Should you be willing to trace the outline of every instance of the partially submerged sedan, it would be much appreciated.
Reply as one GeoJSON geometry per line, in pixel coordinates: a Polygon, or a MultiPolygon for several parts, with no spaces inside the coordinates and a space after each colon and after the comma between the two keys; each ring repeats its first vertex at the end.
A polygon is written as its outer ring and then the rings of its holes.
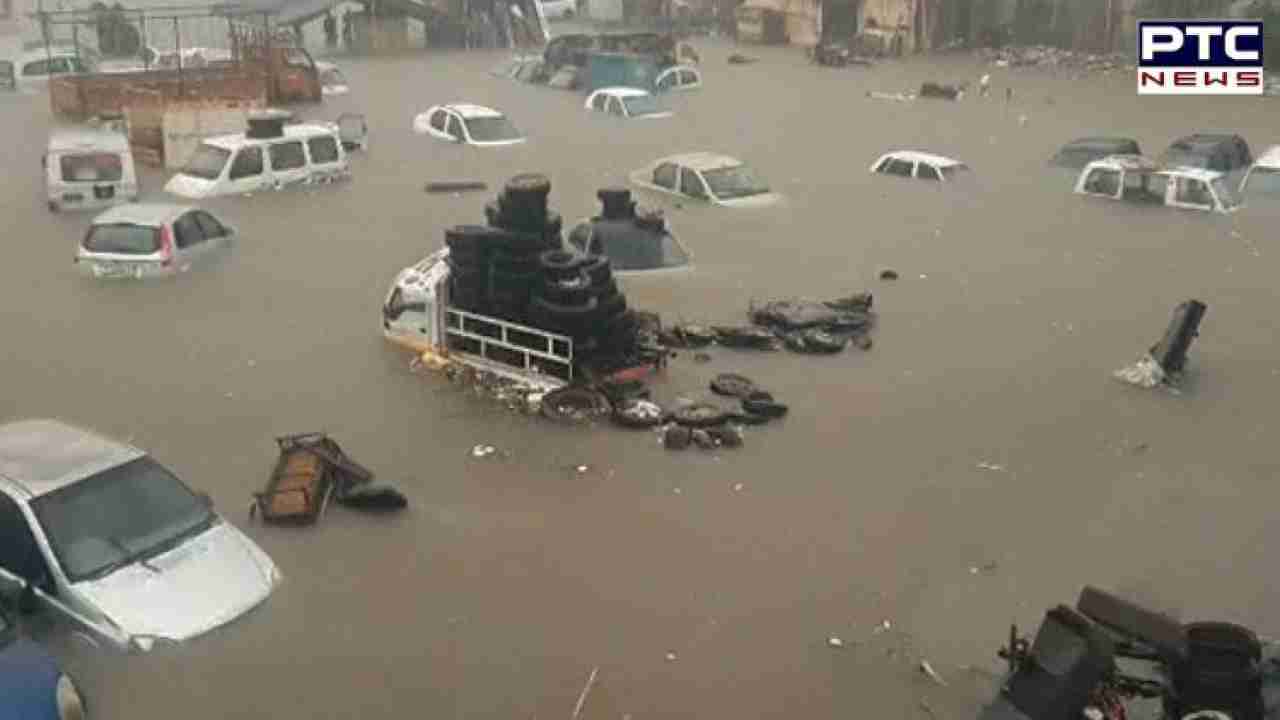
{"type": "Polygon", "coordinates": [[[1116,155],[1142,155],[1141,149],[1137,141],[1131,138],[1108,136],[1096,136],[1076,139],[1066,144],[1050,159],[1049,164],[1053,166],[1080,170],[1093,161],[1116,155]]]}
{"type": "Polygon", "coordinates": [[[428,135],[436,139],[475,146],[503,146],[527,142],[526,138],[506,116],[496,110],[478,105],[455,103],[435,106],[414,117],[412,126],[415,133],[428,135]]]}
{"type": "Polygon", "coordinates": [[[673,113],[661,107],[654,96],[645,90],[627,87],[611,87],[598,90],[590,94],[584,104],[585,109],[626,118],[658,119],[671,117],[673,113]]]}
{"type": "Polygon", "coordinates": [[[632,184],[649,190],[726,207],[758,207],[777,203],[781,198],[742,161],[725,155],[704,152],[677,155],[666,157],[630,174],[632,184]]]}
{"type": "Polygon", "coordinates": [[[187,641],[237,619],[266,600],[282,579],[276,565],[255,543],[215,512],[207,495],[196,493],[143,450],[55,420],[27,420],[0,425],[0,588],[20,589],[28,605],[41,607],[92,633],[85,636],[120,650],[148,652],[156,645],[187,641]]]}
{"type": "Polygon", "coordinates": [[[870,169],[872,173],[934,181],[953,182],[970,173],[968,166],[961,161],[935,154],[917,151],[894,151],[884,154],[874,162],[870,169]]]}
{"type": "Polygon", "coordinates": [[[1228,184],[1223,173],[1198,168],[1178,167],[1166,167],[1141,156],[1122,155],[1109,157],[1088,164],[1077,179],[1074,190],[1077,194],[1171,207],[1221,213],[1232,213],[1241,205],[1228,184]]]}

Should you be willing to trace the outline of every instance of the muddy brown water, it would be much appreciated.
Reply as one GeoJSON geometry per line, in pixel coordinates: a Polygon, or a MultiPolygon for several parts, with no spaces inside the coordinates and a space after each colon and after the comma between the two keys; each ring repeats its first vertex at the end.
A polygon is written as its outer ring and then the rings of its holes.
{"type": "Polygon", "coordinates": [[[1187,616],[1242,620],[1278,632],[1269,548],[1275,542],[1278,261],[1274,212],[1254,207],[1231,219],[1089,201],[1070,194],[1071,174],[1047,170],[1045,160],[1066,139],[1099,132],[1133,135],[1153,154],[1184,131],[1234,129],[1259,150],[1275,141],[1276,100],[1136,97],[1129,73],[1081,78],[1039,71],[993,70],[993,101],[895,103],[865,98],[866,90],[911,90],[924,80],[973,81],[985,70],[969,58],[934,58],[843,71],[809,66],[797,50],[753,49],[758,65],[728,66],[729,46],[704,43],[705,89],[673,99],[675,119],[624,124],[583,111],[581,96],[490,78],[498,53],[344,63],[355,93],[310,114],[366,111],[374,143],[350,186],[209,202],[243,232],[237,249],[213,270],[145,287],[98,284],[76,276],[70,259],[88,218],[45,212],[38,161],[49,116],[41,100],[5,100],[0,199],[8,226],[0,275],[0,419],[54,415],[134,441],[174,468],[275,557],[287,581],[261,609],[175,654],[122,658],[72,654],[99,717],[569,717],[591,668],[600,668],[582,718],[912,717],[921,699],[952,717],[970,716],[988,691],[1008,622],[1034,626],[1046,605],[1072,601],[1082,584],[1098,583],[1187,616]],[[693,273],[624,282],[630,301],[673,320],[740,322],[751,299],[874,291],[880,319],[873,350],[818,358],[713,349],[709,365],[678,356],[656,388],[660,397],[700,396],[715,371],[745,372],[792,406],[778,425],[751,430],[741,451],[667,454],[648,432],[564,429],[505,412],[436,377],[411,374],[407,357],[379,337],[379,305],[395,272],[440,245],[444,226],[480,221],[487,194],[427,196],[425,181],[464,178],[498,183],[520,170],[549,173],[554,205],[570,222],[596,211],[595,189],[662,155],[706,148],[748,159],[789,201],[757,211],[666,206],[675,231],[697,257],[693,273]],[[273,435],[328,430],[350,453],[411,495],[412,509],[389,519],[333,509],[318,528],[278,530],[248,523],[246,507],[274,463],[273,435]],[[1134,390],[1108,377],[1158,338],[1175,303],[1194,296],[1209,304],[1182,397],[1134,390]],[[471,101],[505,109],[533,140],[525,147],[479,151],[412,136],[411,116],[442,101],[471,101]],[[868,175],[871,160],[891,147],[922,148],[965,159],[977,172],[974,188],[935,188],[868,175]],[[936,688],[913,669],[923,656],[952,684],[936,688]],[[478,442],[502,451],[481,461],[470,455],[478,442]],[[882,265],[902,273],[896,284],[875,279],[882,265]]]}

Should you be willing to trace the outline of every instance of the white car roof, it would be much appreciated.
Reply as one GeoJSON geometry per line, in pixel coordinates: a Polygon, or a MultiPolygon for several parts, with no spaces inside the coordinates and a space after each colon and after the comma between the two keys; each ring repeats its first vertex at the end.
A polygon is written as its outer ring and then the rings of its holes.
{"type": "Polygon", "coordinates": [[[618,86],[620,87],[607,87],[596,90],[592,95],[601,94],[607,94],[622,97],[639,97],[652,95],[648,91],[636,88],[618,86]]]}
{"type": "Polygon", "coordinates": [[[196,208],[190,205],[163,203],[129,203],[116,206],[105,211],[94,218],[92,225],[111,224],[130,224],[153,227],[158,227],[178,217],[188,211],[196,208]]]}
{"type": "Polygon", "coordinates": [[[922,151],[906,150],[895,150],[887,153],[881,158],[890,157],[912,162],[923,162],[938,167],[950,167],[964,165],[962,161],[935,154],[922,151]]]}
{"type": "Polygon", "coordinates": [[[259,138],[255,139],[247,138],[244,133],[216,136],[205,139],[204,143],[225,149],[234,150],[249,145],[259,145],[285,139],[303,139],[323,135],[337,135],[333,128],[315,124],[287,124],[282,127],[283,137],[271,138],[259,138]]]}
{"type": "Polygon", "coordinates": [[[699,152],[668,156],[655,161],[654,166],[670,162],[701,172],[718,169],[743,166],[744,163],[730,156],[707,152],[699,152]]]}
{"type": "Polygon", "coordinates": [[[0,426],[0,479],[6,480],[31,497],[38,497],[102,471],[145,455],[142,451],[127,444],[115,441],[88,430],[78,428],[56,420],[36,419],[13,422],[0,426]]]}
{"type": "Polygon", "coordinates": [[[129,145],[126,136],[122,133],[103,129],[81,128],[61,128],[52,130],[49,137],[48,150],[52,152],[65,152],[81,150],[115,152],[129,152],[129,145]]]}
{"type": "Polygon", "coordinates": [[[462,118],[467,119],[482,117],[501,117],[502,113],[491,108],[472,104],[458,103],[452,103],[440,106],[442,108],[459,114],[462,118]]]}
{"type": "Polygon", "coordinates": [[[1255,164],[1259,166],[1271,168],[1280,168],[1280,145],[1275,145],[1268,148],[1255,159],[1255,164]]]}

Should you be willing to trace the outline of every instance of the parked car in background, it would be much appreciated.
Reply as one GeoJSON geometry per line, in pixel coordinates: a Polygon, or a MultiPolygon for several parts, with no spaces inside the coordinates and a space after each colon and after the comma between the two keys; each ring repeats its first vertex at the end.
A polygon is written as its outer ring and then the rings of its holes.
{"type": "Polygon", "coordinates": [[[0,78],[0,84],[12,86],[15,90],[25,93],[39,93],[47,88],[50,77],[91,72],[93,67],[92,61],[81,55],[73,48],[58,47],[47,50],[34,50],[26,52],[16,58],[6,59],[8,66],[8,74],[13,80],[0,78]]]}
{"type": "Polygon", "coordinates": [[[20,636],[15,616],[0,600],[0,720],[82,720],[87,717],[86,704],[73,678],[62,670],[57,660],[41,646],[20,636]]]}
{"type": "Polygon", "coordinates": [[[1280,144],[1269,148],[1258,157],[1250,168],[1240,183],[1239,194],[1243,200],[1255,198],[1269,204],[1273,204],[1280,200],[1280,144]]]}
{"type": "Polygon", "coordinates": [[[454,103],[432,107],[414,118],[413,129],[415,133],[428,135],[437,139],[476,146],[500,146],[511,145],[525,142],[526,138],[506,116],[496,110],[478,105],[454,103]]]}
{"type": "Polygon", "coordinates": [[[626,87],[613,87],[598,90],[590,94],[584,104],[586,109],[625,118],[638,118],[655,119],[671,117],[673,113],[661,107],[654,96],[645,90],[626,87]]]}
{"type": "Polygon", "coordinates": [[[555,20],[572,18],[576,15],[577,9],[577,4],[576,0],[537,0],[542,9],[544,16],[547,20],[555,20]]]}
{"type": "Polygon", "coordinates": [[[234,229],[205,210],[190,206],[165,204],[126,204],[109,210],[95,217],[76,254],[76,263],[84,275],[99,278],[141,279],[176,275],[212,260],[232,244],[236,234],[234,229]]]}
{"type": "Polygon", "coordinates": [[[1185,136],[1176,140],[1165,150],[1159,161],[1165,167],[1175,167],[1179,166],[1207,170],[1224,174],[1236,180],[1246,171],[1253,161],[1249,146],[1243,138],[1235,134],[1202,133],[1185,136]]]}
{"type": "Polygon", "coordinates": [[[879,174],[943,182],[954,182],[970,175],[971,171],[968,166],[958,160],[930,153],[917,151],[894,151],[884,154],[871,165],[870,172],[879,174]]]}
{"type": "Polygon", "coordinates": [[[1080,174],[1074,188],[1074,193],[1137,203],[1228,214],[1238,209],[1240,203],[1227,183],[1223,173],[1184,166],[1168,168],[1141,156],[1113,156],[1089,163],[1080,174]]]}
{"type": "Polygon", "coordinates": [[[215,512],[208,496],[196,493],[143,450],[55,420],[26,420],[0,425],[0,562],[0,586],[20,587],[32,603],[93,628],[115,648],[145,652],[158,645],[187,641],[230,622],[264,602],[282,579],[277,567],[256,544],[215,512]]]}
{"type": "Polygon", "coordinates": [[[41,158],[45,179],[47,205],[52,212],[63,210],[97,209],[136,200],[139,194],[139,185],[128,139],[122,132],[108,129],[58,129],[51,132],[45,155],[41,158]]]}
{"type": "Polygon", "coordinates": [[[693,90],[701,87],[702,79],[700,71],[693,67],[686,65],[677,65],[664,69],[654,81],[654,86],[657,92],[693,90]]]}
{"type": "Polygon", "coordinates": [[[1142,155],[1138,141],[1131,138],[1098,136],[1076,139],[1064,145],[1050,160],[1050,165],[1078,170],[1083,168],[1089,163],[1106,157],[1118,155],[1142,155]]]}
{"type": "Polygon", "coordinates": [[[646,189],[727,207],[752,207],[774,204],[781,198],[742,161],[725,155],[703,152],[670,156],[659,160],[630,174],[631,183],[646,189]]]}

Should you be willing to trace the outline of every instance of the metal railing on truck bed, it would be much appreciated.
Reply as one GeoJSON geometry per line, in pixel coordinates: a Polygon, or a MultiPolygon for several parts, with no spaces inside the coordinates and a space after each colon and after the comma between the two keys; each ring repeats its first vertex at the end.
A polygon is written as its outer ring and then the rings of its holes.
{"type": "Polygon", "coordinates": [[[451,353],[461,355],[463,360],[482,369],[521,382],[533,382],[556,388],[573,381],[573,340],[568,337],[492,317],[446,307],[445,314],[446,345],[451,353]]]}

